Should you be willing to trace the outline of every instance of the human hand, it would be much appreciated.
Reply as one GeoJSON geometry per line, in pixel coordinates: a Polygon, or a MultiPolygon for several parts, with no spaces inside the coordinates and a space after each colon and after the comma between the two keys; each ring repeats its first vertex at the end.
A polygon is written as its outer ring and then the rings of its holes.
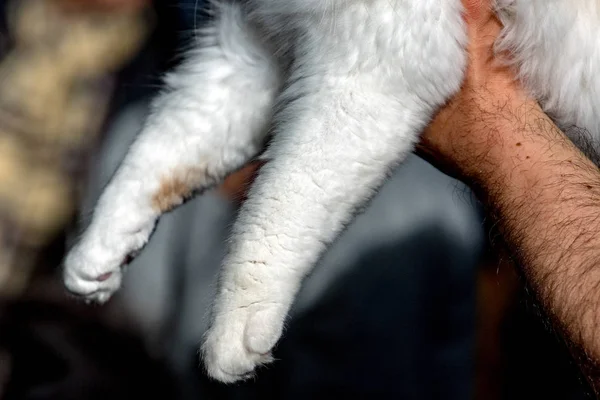
{"type": "Polygon", "coordinates": [[[516,80],[510,68],[500,63],[494,55],[494,44],[500,33],[502,27],[492,8],[492,0],[463,0],[469,39],[469,63],[462,89],[439,113],[424,133],[422,140],[418,147],[419,154],[448,174],[468,181],[475,178],[482,159],[499,144],[497,140],[497,133],[503,130],[501,124],[511,124],[518,110],[533,110],[541,112],[536,102],[530,98],[516,80]]]}

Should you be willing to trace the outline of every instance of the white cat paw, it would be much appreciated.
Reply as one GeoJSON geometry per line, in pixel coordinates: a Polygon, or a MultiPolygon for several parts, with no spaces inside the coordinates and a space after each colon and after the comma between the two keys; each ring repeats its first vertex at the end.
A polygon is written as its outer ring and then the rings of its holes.
{"type": "Polygon", "coordinates": [[[101,303],[107,302],[120,287],[123,275],[123,267],[133,260],[135,256],[145,245],[153,232],[156,220],[153,214],[142,209],[129,206],[112,212],[100,212],[96,221],[90,225],[79,243],[70,251],[65,259],[63,267],[63,279],[67,290],[76,296],[83,297],[86,301],[101,303]]]}
{"type": "Polygon", "coordinates": [[[256,367],[267,364],[273,361],[271,353],[282,333],[286,310],[281,304],[271,303],[253,302],[243,306],[239,306],[228,312],[218,315],[208,332],[202,348],[202,353],[206,370],[209,376],[224,383],[230,383],[251,378],[256,367]]]}
{"type": "Polygon", "coordinates": [[[90,249],[89,246],[76,246],[67,256],[64,263],[63,276],[65,286],[69,292],[90,302],[103,303],[109,300],[116,291],[120,288],[122,279],[122,265],[127,261],[122,258],[116,258],[110,255],[105,251],[99,251],[99,249],[90,249]]]}

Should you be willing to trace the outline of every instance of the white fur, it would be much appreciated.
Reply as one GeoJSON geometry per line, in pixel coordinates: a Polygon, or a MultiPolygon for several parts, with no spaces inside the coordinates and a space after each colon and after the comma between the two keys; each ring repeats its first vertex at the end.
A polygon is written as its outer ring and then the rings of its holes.
{"type": "MultiPolygon", "coordinates": [[[[600,138],[600,48],[600,0],[501,0],[499,4],[501,19],[506,27],[497,45],[498,50],[508,52],[520,78],[531,92],[540,102],[546,112],[569,134],[573,126],[587,130],[592,138],[596,139],[600,138]]],[[[576,141],[580,138],[572,137],[576,141]]]]}
{"type": "Polygon", "coordinates": [[[280,72],[269,50],[260,42],[256,29],[245,20],[238,7],[222,6],[219,20],[198,34],[201,41],[182,66],[166,78],[166,89],[155,101],[145,128],[130,150],[124,162],[104,192],[94,212],[92,222],[79,242],[70,252],[65,261],[64,278],[68,290],[103,303],[121,285],[121,265],[128,255],[141,249],[149,238],[159,214],[151,205],[152,196],[158,189],[161,180],[178,170],[199,167],[204,170],[204,179],[197,189],[205,189],[217,183],[234,170],[242,166],[262,149],[273,107],[273,102],[280,88],[280,72]],[[97,277],[111,273],[109,280],[98,281],[97,277]]]}
{"type": "MultiPolygon", "coordinates": [[[[159,97],[146,127],[98,204],[91,225],[65,261],[65,282],[71,291],[101,302],[107,300],[120,284],[121,261],[129,253],[140,249],[147,241],[158,216],[149,200],[158,189],[160,180],[182,166],[201,166],[206,173],[202,188],[215,183],[259,152],[274,109],[273,140],[263,158],[269,159],[256,180],[233,228],[229,252],[225,260],[211,324],[202,348],[208,374],[221,381],[232,382],[249,376],[257,365],[271,361],[270,352],[282,334],[285,317],[302,282],[324,250],[381,185],[389,171],[409,153],[434,112],[460,87],[466,62],[466,38],[460,0],[246,0],[243,5],[234,2],[217,5],[214,24],[201,33],[203,40],[180,69],[167,77],[167,91],[159,97]],[[96,278],[110,272],[110,279],[101,282],[96,278]]],[[[507,26],[500,47],[511,50],[523,80],[562,124],[578,124],[597,133],[598,89],[592,78],[600,67],[599,50],[594,44],[599,30],[597,0],[499,0],[500,11],[507,26]]]]}

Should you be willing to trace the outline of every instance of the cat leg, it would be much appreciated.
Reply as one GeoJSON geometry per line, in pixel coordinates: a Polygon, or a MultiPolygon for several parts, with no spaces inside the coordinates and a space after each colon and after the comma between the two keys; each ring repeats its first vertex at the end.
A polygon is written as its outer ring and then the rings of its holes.
{"type": "Polygon", "coordinates": [[[262,167],[234,226],[229,253],[224,263],[211,326],[203,347],[203,355],[209,375],[224,382],[232,382],[246,377],[256,366],[270,361],[270,352],[282,333],[284,320],[303,279],[309,272],[320,256],[362,205],[375,193],[392,167],[411,151],[419,133],[431,114],[419,104],[400,105],[398,101],[377,93],[366,93],[362,90],[346,90],[315,95],[288,113],[297,117],[280,129],[268,151],[272,160],[262,167]]]}
{"type": "Polygon", "coordinates": [[[261,42],[259,34],[244,18],[242,10],[237,5],[220,5],[215,22],[201,33],[201,43],[178,69],[166,78],[166,91],[155,101],[144,129],[130,150],[123,163],[103,193],[95,209],[91,223],[79,241],[67,256],[64,265],[64,280],[68,290],[89,300],[104,302],[119,288],[122,276],[122,266],[132,253],[139,252],[149,239],[159,216],[179,205],[196,190],[205,189],[219,182],[228,174],[241,167],[261,150],[272,113],[273,101],[279,90],[280,72],[270,50],[261,42]]]}
{"type": "Polygon", "coordinates": [[[334,20],[308,19],[289,85],[283,95],[282,104],[287,105],[276,118],[277,128],[267,155],[270,160],[262,168],[234,225],[229,250],[223,265],[209,329],[202,347],[202,353],[208,374],[219,381],[230,382],[249,377],[256,366],[271,362],[271,353],[282,333],[286,316],[303,280],[330,244],[379,188],[392,168],[411,152],[420,133],[436,110],[460,88],[464,75],[466,34],[459,1],[430,1],[414,0],[399,3],[407,7],[396,9],[398,2],[378,1],[349,3],[329,15],[334,20]]]}

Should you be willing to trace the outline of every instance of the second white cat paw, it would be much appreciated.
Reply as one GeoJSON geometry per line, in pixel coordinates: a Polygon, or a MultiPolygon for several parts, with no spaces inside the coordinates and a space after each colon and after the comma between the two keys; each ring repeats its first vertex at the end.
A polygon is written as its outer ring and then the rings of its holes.
{"type": "Polygon", "coordinates": [[[238,306],[230,311],[217,315],[213,324],[209,330],[202,348],[202,353],[207,373],[213,378],[225,383],[230,383],[251,378],[256,367],[273,362],[271,352],[281,336],[287,308],[278,303],[265,303],[258,301],[238,306]]]}

